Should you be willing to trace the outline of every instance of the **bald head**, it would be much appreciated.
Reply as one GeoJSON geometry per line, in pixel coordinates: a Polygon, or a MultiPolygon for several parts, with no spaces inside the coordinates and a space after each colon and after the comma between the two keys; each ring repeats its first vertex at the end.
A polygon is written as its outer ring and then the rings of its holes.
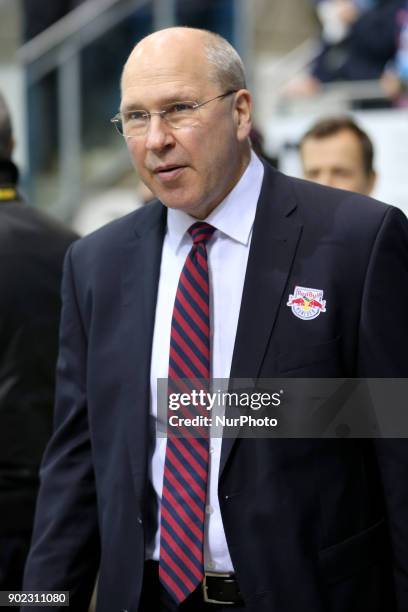
{"type": "Polygon", "coordinates": [[[206,30],[184,27],[174,27],[161,30],[146,37],[137,44],[130,55],[125,65],[122,77],[122,85],[127,76],[128,71],[135,63],[149,60],[157,66],[157,60],[163,60],[163,54],[167,55],[173,51],[177,54],[181,53],[187,59],[191,59],[191,64],[195,66],[198,73],[202,75],[207,71],[206,78],[226,90],[237,90],[246,88],[245,72],[243,62],[234,48],[222,37],[215,33],[206,30]]]}

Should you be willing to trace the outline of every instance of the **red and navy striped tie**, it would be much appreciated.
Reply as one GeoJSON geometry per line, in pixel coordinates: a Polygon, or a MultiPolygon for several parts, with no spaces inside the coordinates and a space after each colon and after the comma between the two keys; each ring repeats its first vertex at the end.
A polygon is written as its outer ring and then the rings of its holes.
{"type": "MultiPolygon", "coordinates": [[[[209,449],[208,444],[208,431],[201,437],[176,437],[169,432],[166,449],[161,512],[160,561],[159,568],[160,580],[176,602],[181,603],[202,583],[204,576],[204,557],[203,552],[206,494],[207,490],[209,449]]],[[[188,230],[194,242],[181,273],[175,299],[171,329],[169,364],[169,388],[180,379],[193,379],[207,382],[210,377],[209,283],[206,244],[216,229],[204,222],[197,222],[188,230]]]]}

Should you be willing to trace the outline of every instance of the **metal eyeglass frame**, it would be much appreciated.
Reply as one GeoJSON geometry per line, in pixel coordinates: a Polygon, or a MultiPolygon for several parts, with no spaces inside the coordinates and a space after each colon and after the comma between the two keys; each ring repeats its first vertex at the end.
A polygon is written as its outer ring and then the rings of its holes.
{"type": "MultiPolygon", "coordinates": [[[[147,128],[149,124],[151,117],[155,115],[160,116],[169,125],[174,129],[179,129],[183,126],[174,126],[170,124],[166,118],[166,114],[170,111],[165,109],[157,112],[140,111],[136,109],[132,112],[143,112],[143,118],[147,120],[146,123],[146,130],[140,133],[143,135],[147,132],[147,128]]],[[[239,90],[230,90],[227,92],[219,95],[212,98],[201,103],[197,102],[192,106],[192,110],[195,111],[200,108],[215,100],[224,98],[237,92],[239,90]]],[[[123,131],[123,127],[122,116],[119,111],[110,121],[115,127],[119,134],[126,137],[123,131]]],[[[185,101],[182,100],[171,104],[175,106],[185,101]]]]}

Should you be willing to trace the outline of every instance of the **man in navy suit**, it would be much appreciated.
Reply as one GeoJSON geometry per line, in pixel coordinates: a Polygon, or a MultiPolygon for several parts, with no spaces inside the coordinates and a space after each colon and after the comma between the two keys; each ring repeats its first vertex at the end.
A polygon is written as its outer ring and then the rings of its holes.
{"type": "MultiPolygon", "coordinates": [[[[157,418],[157,379],[168,375],[172,311],[180,274],[193,244],[188,230],[198,219],[216,228],[206,244],[210,285],[211,371],[212,378],[407,377],[408,223],[401,211],[356,194],[286,177],[260,161],[250,149],[251,103],[240,58],[226,40],[204,31],[173,27],[150,35],[134,48],[123,70],[121,110],[115,121],[123,134],[136,169],[158,200],[75,243],[66,257],[57,392],[55,432],[44,458],[34,537],[25,575],[25,589],[70,590],[72,610],[86,610],[99,569],[97,611],[244,610],[255,612],[310,610],[317,612],[401,612],[408,608],[408,488],[406,482],[408,451],[406,440],[211,438],[204,545],[205,590],[199,586],[179,606],[159,580],[160,528],[167,440],[153,434],[157,418]]],[[[170,508],[174,517],[185,512],[174,501],[170,508]]],[[[169,561],[177,581],[179,566],[169,561]]],[[[197,322],[196,312],[190,308],[190,318],[197,322]]]]}

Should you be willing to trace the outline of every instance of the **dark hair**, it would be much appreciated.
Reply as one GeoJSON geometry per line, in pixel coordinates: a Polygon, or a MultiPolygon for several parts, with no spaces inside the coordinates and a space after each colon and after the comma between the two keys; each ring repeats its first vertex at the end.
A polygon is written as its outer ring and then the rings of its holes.
{"type": "Polygon", "coordinates": [[[317,121],[302,137],[299,144],[299,150],[307,139],[320,139],[334,135],[341,131],[347,130],[352,132],[357,138],[361,147],[364,169],[366,175],[371,175],[374,171],[373,163],[374,159],[374,148],[371,140],[365,131],[361,129],[357,123],[350,116],[335,116],[323,118],[317,121]]]}
{"type": "Polygon", "coordinates": [[[4,97],[0,91],[0,160],[7,160],[10,158],[12,147],[12,129],[10,116],[9,111],[4,97]]]}

